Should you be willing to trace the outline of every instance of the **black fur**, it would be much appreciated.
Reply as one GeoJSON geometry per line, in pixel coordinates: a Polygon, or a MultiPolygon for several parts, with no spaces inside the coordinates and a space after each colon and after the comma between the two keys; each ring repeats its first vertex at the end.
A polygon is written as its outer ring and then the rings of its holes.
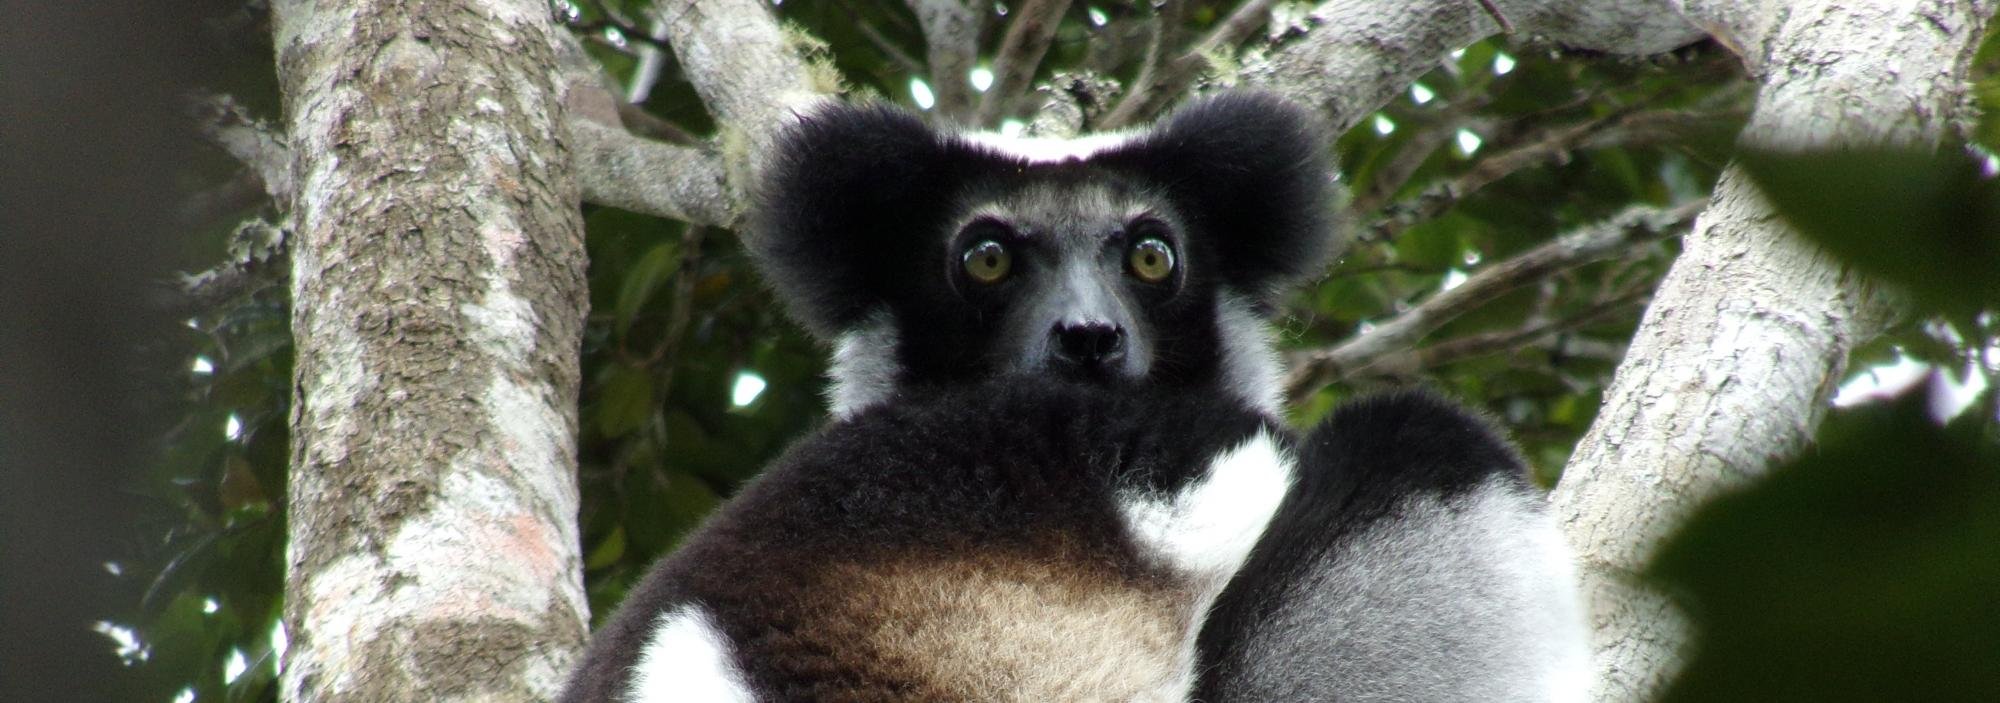
{"type": "MultiPolygon", "coordinates": [[[[1246,700],[1236,683],[1242,667],[1269,666],[1273,663],[1243,658],[1241,643],[1270,620],[1273,613],[1303,600],[1292,590],[1307,582],[1314,570],[1337,570],[1345,541],[1385,522],[1400,519],[1397,508],[1416,496],[1439,496],[1448,506],[1473,489],[1497,481],[1515,487],[1525,495],[1534,491],[1523,459],[1490,423],[1455,403],[1428,392],[1411,390],[1380,395],[1349,403],[1319,424],[1301,444],[1297,483],[1278,510],[1261,541],[1216,604],[1198,640],[1205,668],[1195,699],[1209,703],[1246,700]]],[[[1464,613],[1457,604],[1439,604],[1441,614],[1464,613]]],[[[1300,681],[1303,690],[1314,690],[1314,681],[1300,681]]],[[[1302,642],[1299,649],[1310,653],[1313,643],[1302,642]]]]}
{"type": "Polygon", "coordinates": [[[1171,576],[1140,559],[1117,516],[1113,491],[1137,486],[1168,494],[1204,473],[1211,455],[1240,444],[1261,429],[1283,434],[1257,414],[1197,393],[1148,388],[1104,389],[1025,377],[968,385],[865,411],[799,441],[644,579],[597,635],[562,699],[569,703],[617,700],[659,614],[690,601],[705,608],[734,647],[735,663],[761,700],[929,700],[921,681],[898,679],[841,633],[890,623],[842,622],[832,602],[850,594],[828,591],[816,577],[845,564],[946,561],[972,554],[1014,554],[1051,566],[1096,570],[1097,577],[1128,580],[1138,589],[1171,584],[1171,576]]]}

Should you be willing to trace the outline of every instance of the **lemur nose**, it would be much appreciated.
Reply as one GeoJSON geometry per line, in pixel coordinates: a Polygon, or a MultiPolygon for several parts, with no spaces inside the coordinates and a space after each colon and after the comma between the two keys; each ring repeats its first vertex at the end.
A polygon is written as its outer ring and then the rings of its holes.
{"type": "Polygon", "coordinates": [[[1089,369],[1095,369],[1110,365],[1124,355],[1123,331],[1121,327],[1105,321],[1059,322],[1050,332],[1055,338],[1054,350],[1057,360],[1089,369]]]}

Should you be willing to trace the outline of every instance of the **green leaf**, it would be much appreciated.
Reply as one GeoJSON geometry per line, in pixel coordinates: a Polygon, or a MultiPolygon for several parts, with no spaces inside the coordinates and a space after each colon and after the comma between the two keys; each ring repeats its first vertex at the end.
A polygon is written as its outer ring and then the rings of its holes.
{"type": "Polygon", "coordinates": [[[596,547],[594,547],[586,558],[586,568],[590,570],[602,569],[615,563],[624,556],[626,549],[626,535],[624,526],[614,528],[596,547]]]}
{"type": "Polygon", "coordinates": [[[1745,150],[1738,162],[1764,191],[1778,211],[1802,233],[1854,267],[1910,291],[1929,310],[1951,314],[1967,314],[2000,302],[2000,200],[1991,181],[1981,180],[1972,162],[1958,149],[1931,150],[1874,148],[1802,152],[1745,150]]]}
{"type": "Polygon", "coordinates": [[[670,279],[678,271],[680,264],[679,247],[673,242],[662,242],[649,249],[627,272],[622,282],[614,311],[617,334],[622,338],[628,333],[633,319],[651,298],[658,287],[670,279]]]}
{"type": "Polygon", "coordinates": [[[2000,447],[1974,433],[1941,427],[1929,417],[1923,394],[1829,418],[1817,449],[1771,473],[1759,486],[1711,502],[1663,547],[1647,576],[1680,599],[1699,631],[1694,657],[1663,699],[1669,701],[1991,701],[2000,693],[2000,530],[2000,447]]]}
{"type": "Polygon", "coordinates": [[[655,407],[653,376],[645,370],[618,363],[606,371],[602,399],[597,409],[597,425],[606,438],[615,438],[627,434],[644,424],[655,407]]]}

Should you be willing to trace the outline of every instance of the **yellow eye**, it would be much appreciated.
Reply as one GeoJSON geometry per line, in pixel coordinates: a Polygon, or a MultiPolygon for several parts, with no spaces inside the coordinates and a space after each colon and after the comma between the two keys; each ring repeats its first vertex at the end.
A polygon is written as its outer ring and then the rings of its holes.
{"type": "Polygon", "coordinates": [[[962,257],[963,266],[967,275],[977,282],[990,285],[1003,280],[1009,273],[1011,266],[1011,255],[1004,246],[995,241],[985,240],[977,243],[966,250],[962,257]]]}
{"type": "Polygon", "coordinates": [[[1148,283],[1159,283],[1165,281],[1174,271],[1175,263],[1173,251],[1165,241],[1155,238],[1147,238],[1138,242],[1129,250],[1128,265],[1133,275],[1148,283]]]}

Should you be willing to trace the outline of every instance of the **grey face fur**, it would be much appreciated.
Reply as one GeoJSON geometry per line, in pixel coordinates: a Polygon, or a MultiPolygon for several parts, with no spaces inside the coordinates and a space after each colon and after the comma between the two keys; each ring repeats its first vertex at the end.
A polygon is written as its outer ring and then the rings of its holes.
{"type": "MultiPolygon", "coordinates": [[[[959,222],[958,250],[997,237],[1012,257],[1007,280],[994,284],[1013,287],[993,324],[1002,332],[990,353],[993,368],[1013,372],[1060,372],[1085,377],[1143,378],[1152,367],[1154,337],[1142,297],[1172,296],[1186,266],[1172,217],[1162,206],[1100,184],[1037,184],[974,206],[959,222]],[[1138,280],[1127,263],[1132,246],[1146,237],[1164,239],[1176,255],[1175,269],[1164,282],[1138,280]],[[1080,344],[1099,346],[1079,355],[1073,347],[1080,344]]],[[[963,276],[953,276],[960,286],[977,289],[988,286],[963,276]]],[[[977,298],[988,291],[965,290],[967,298],[977,298]]]]}

